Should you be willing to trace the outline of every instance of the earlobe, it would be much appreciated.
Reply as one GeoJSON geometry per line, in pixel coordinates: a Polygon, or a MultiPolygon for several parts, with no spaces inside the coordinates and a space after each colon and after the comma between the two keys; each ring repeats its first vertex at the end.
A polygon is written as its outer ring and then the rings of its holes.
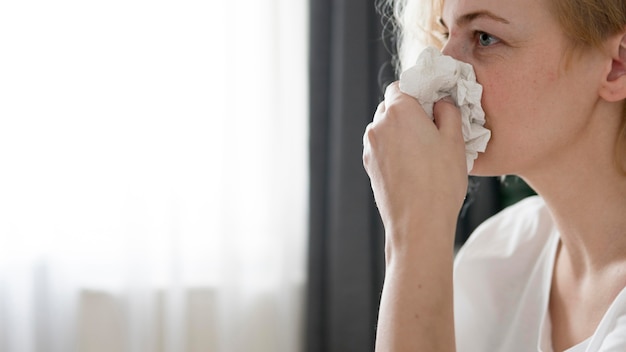
{"type": "Polygon", "coordinates": [[[619,40],[610,40],[609,43],[612,43],[610,50],[612,54],[612,60],[611,67],[602,90],[601,94],[604,99],[612,102],[626,99],[626,33],[622,32],[616,39],[619,40]]]}

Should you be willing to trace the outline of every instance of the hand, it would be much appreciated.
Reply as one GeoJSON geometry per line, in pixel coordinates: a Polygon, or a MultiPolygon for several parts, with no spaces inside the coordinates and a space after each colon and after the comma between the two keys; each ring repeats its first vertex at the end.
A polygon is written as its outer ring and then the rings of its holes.
{"type": "Polygon", "coordinates": [[[375,198],[386,230],[395,233],[417,228],[428,222],[439,221],[456,225],[456,219],[465,197],[467,186],[467,175],[464,140],[462,134],[460,113],[452,101],[442,100],[435,104],[434,113],[434,123],[426,114],[417,100],[401,92],[397,81],[387,88],[384,101],[378,106],[373,122],[368,125],[364,135],[363,163],[370,177],[375,198]]]}

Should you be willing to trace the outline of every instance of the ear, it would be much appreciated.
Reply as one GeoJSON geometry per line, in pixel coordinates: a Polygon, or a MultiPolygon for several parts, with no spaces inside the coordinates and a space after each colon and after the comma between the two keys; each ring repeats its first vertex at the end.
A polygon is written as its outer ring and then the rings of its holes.
{"type": "Polygon", "coordinates": [[[604,99],[610,102],[614,102],[626,99],[626,30],[610,38],[607,42],[611,55],[612,60],[610,70],[606,77],[601,89],[600,94],[604,99]]]}

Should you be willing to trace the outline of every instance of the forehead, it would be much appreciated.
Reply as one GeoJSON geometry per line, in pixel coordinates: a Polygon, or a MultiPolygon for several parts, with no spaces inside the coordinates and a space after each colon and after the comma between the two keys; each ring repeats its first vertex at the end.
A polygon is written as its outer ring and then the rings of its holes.
{"type": "Polygon", "coordinates": [[[443,0],[441,17],[446,23],[450,24],[454,22],[459,18],[467,14],[484,11],[488,11],[493,13],[510,21],[521,22],[525,20],[533,20],[539,17],[545,17],[548,13],[547,0],[443,0]]]}

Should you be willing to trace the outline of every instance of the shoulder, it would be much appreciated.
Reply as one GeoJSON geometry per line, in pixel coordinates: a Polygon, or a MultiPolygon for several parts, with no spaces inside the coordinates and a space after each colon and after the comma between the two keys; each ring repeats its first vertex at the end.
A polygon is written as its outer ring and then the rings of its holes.
{"type": "Polygon", "coordinates": [[[542,198],[538,197],[530,197],[508,207],[479,226],[456,256],[454,270],[454,295],[455,323],[458,345],[467,346],[467,351],[513,351],[537,349],[539,334],[550,285],[551,268],[558,237],[552,218],[542,198]]]}

